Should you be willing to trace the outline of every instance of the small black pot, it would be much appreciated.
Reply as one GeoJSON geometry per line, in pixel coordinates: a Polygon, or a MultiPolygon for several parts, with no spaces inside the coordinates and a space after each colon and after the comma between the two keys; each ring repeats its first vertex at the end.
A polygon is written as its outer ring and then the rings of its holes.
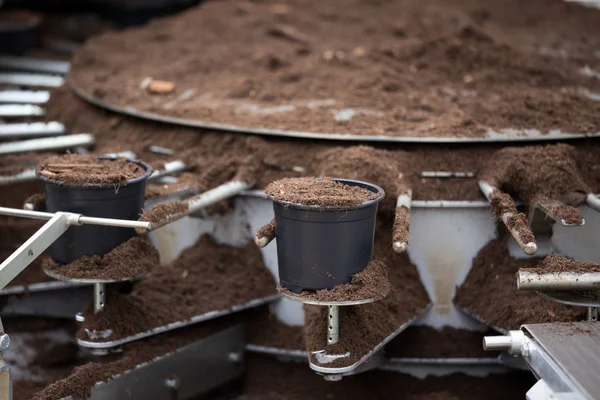
{"type": "Polygon", "coordinates": [[[375,185],[359,181],[335,178],[334,180],[348,185],[362,187],[374,193],[382,193],[378,198],[353,207],[332,207],[312,206],[273,200],[276,225],[276,236],[280,285],[296,294],[304,290],[331,289],[333,286],[350,282],[353,275],[363,270],[372,257],[376,218],[378,204],[385,196],[383,189],[375,185]]]}
{"type": "MultiPolygon", "coordinates": [[[[44,183],[46,210],[53,213],[59,211],[78,213],[86,216],[118,219],[137,220],[143,209],[145,198],[145,182],[152,172],[150,165],[140,161],[132,161],[146,170],[142,176],[129,180],[126,184],[119,187],[117,192],[114,185],[100,184],[70,185],[38,175],[44,183]]],[[[62,236],[51,245],[50,250],[51,257],[57,264],[67,264],[85,255],[104,255],[125,241],[136,235],[135,229],[92,225],[71,226],[62,236]]]]}
{"type": "Polygon", "coordinates": [[[18,55],[22,54],[35,47],[38,41],[38,33],[39,21],[36,23],[24,24],[12,24],[0,22],[0,53],[18,55]]]}

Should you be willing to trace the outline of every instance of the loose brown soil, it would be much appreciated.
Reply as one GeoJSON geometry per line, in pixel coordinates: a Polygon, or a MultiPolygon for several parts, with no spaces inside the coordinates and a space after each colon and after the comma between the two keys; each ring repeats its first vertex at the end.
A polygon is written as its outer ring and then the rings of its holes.
{"type": "Polygon", "coordinates": [[[144,211],[141,215],[139,219],[141,221],[145,221],[158,224],[159,223],[166,223],[176,215],[180,213],[184,212],[188,210],[188,201],[172,201],[174,202],[163,203],[157,204],[144,211]]]}
{"type": "Polygon", "coordinates": [[[126,337],[174,322],[189,320],[193,317],[210,311],[225,310],[235,305],[240,305],[254,299],[265,297],[275,293],[273,277],[264,265],[259,251],[253,243],[240,248],[217,244],[206,234],[192,247],[184,251],[172,265],[154,269],[147,277],[134,287],[130,294],[114,294],[108,297],[104,310],[95,314],[90,306],[84,312],[85,320],[77,334],[80,339],[91,340],[85,330],[113,330],[112,336],[104,340],[115,340],[126,337]]]}
{"type": "MultiPolygon", "coordinates": [[[[158,169],[166,162],[181,158],[189,165],[202,165],[188,172],[196,176],[197,188],[200,192],[231,180],[232,176],[210,172],[210,164],[238,165],[240,159],[250,154],[260,161],[256,187],[264,187],[269,183],[284,177],[319,176],[348,177],[381,185],[388,195],[380,204],[380,210],[387,215],[393,215],[398,182],[413,189],[413,200],[484,200],[474,179],[439,178],[435,179],[425,179],[420,176],[421,171],[428,170],[455,171],[477,171],[502,145],[475,145],[467,147],[453,146],[375,144],[371,146],[357,146],[352,143],[303,141],[280,138],[264,138],[240,134],[204,131],[145,121],[100,110],[76,98],[65,86],[54,91],[47,107],[47,119],[63,121],[72,132],[89,132],[96,136],[95,153],[100,154],[130,150],[158,169]],[[174,156],[159,155],[148,150],[149,145],[165,146],[174,150],[174,156]],[[357,168],[360,162],[366,168],[357,168]],[[206,179],[201,178],[202,173],[207,175],[206,179]],[[404,179],[399,180],[400,171],[404,179]],[[397,163],[398,167],[388,169],[397,163]]],[[[595,192],[600,192],[600,169],[594,167],[600,157],[600,142],[593,140],[583,140],[575,142],[579,171],[595,192]]]]}
{"type": "Polygon", "coordinates": [[[234,316],[220,319],[189,327],[125,345],[122,353],[116,357],[106,357],[97,362],[93,362],[74,368],[69,376],[50,385],[33,396],[31,400],[55,400],[70,396],[77,398],[85,398],[89,397],[91,389],[97,382],[105,382],[115,375],[119,375],[134,368],[139,365],[151,361],[157,357],[165,355],[192,343],[207,337],[240,322],[238,318],[234,316]]]}
{"type": "Polygon", "coordinates": [[[502,214],[509,213],[513,214],[507,219],[507,229],[513,229],[517,231],[523,243],[527,244],[532,242],[535,243],[535,238],[531,229],[529,226],[526,215],[518,211],[514,202],[510,195],[501,192],[495,189],[490,195],[489,199],[492,211],[497,220],[501,220],[502,214]]]}
{"type": "Polygon", "coordinates": [[[350,301],[358,301],[368,299],[374,299],[379,300],[387,296],[390,291],[390,283],[388,279],[388,272],[386,267],[382,262],[375,260],[371,260],[367,265],[364,270],[352,276],[351,283],[338,285],[335,286],[331,289],[326,289],[314,291],[304,291],[299,294],[296,294],[286,289],[279,286],[277,288],[279,292],[305,300],[329,302],[350,301]]]}
{"type": "Polygon", "coordinates": [[[399,2],[339,0],[309,4],[300,0],[253,2],[229,0],[206,3],[175,16],[152,21],[144,26],[122,32],[110,32],[88,41],[75,55],[69,79],[86,93],[109,104],[164,115],[246,127],[364,135],[415,136],[483,136],[489,128],[533,128],[545,133],[554,128],[573,133],[599,131],[600,104],[584,94],[599,91],[600,81],[581,72],[584,65],[597,70],[600,63],[595,54],[600,45],[599,11],[558,0],[537,0],[523,3],[515,0],[486,3],[476,0],[432,0],[424,7],[420,0],[407,0],[399,2]],[[139,87],[147,76],[174,82],[174,92],[158,96],[139,87]]]}
{"type": "Polygon", "coordinates": [[[488,324],[500,327],[506,330],[517,329],[524,323],[563,322],[575,321],[584,319],[584,308],[564,305],[547,300],[529,291],[518,291],[515,275],[520,268],[532,268],[538,263],[540,259],[514,259],[510,256],[505,238],[493,240],[480,250],[473,262],[472,268],[465,281],[457,290],[455,301],[457,305],[474,314],[481,316],[488,324]]]}
{"type": "Polygon", "coordinates": [[[67,265],[59,265],[49,258],[45,259],[42,264],[42,268],[52,273],[63,277],[81,279],[124,280],[138,278],[147,274],[151,271],[159,266],[159,253],[149,240],[144,237],[133,237],[112,250],[108,253],[102,256],[95,255],[91,256],[84,256],[67,265]]]}
{"type": "Polygon", "coordinates": [[[445,327],[439,330],[429,326],[415,325],[409,327],[388,344],[385,349],[387,357],[412,358],[468,358],[472,357],[477,358],[492,358],[497,356],[498,352],[488,352],[483,350],[482,343],[483,337],[487,335],[497,335],[497,332],[481,332],[445,327]]]}
{"type": "Polygon", "coordinates": [[[257,400],[354,399],[379,400],[453,400],[457,399],[468,400],[482,399],[499,400],[524,398],[526,393],[536,381],[530,372],[513,372],[506,374],[491,374],[484,378],[471,377],[461,374],[454,374],[442,377],[430,376],[424,379],[415,378],[405,374],[385,371],[373,371],[345,377],[337,384],[326,381],[309,369],[305,364],[283,363],[272,357],[252,354],[248,356],[246,387],[244,394],[236,400],[257,400]]]}
{"type": "MultiPolygon", "coordinates": [[[[384,262],[388,270],[388,276],[391,286],[390,293],[382,300],[367,304],[340,308],[340,339],[338,343],[330,346],[326,345],[327,331],[327,308],[318,306],[305,306],[305,339],[308,352],[326,349],[328,353],[339,354],[349,351],[352,356],[324,365],[330,367],[341,367],[350,365],[355,363],[374,347],[410,320],[423,312],[429,301],[428,297],[421,283],[416,267],[411,264],[406,254],[396,254],[391,248],[391,224],[379,220],[375,240],[374,259],[384,262]]],[[[312,363],[318,364],[313,358],[312,363]]]]}
{"type": "Polygon", "coordinates": [[[572,206],[578,206],[584,203],[586,197],[592,190],[582,177],[577,161],[577,154],[574,147],[564,144],[555,144],[542,146],[522,147],[506,147],[494,154],[483,166],[479,173],[478,178],[501,190],[506,192],[525,202],[528,207],[532,207],[536,201],[556,200],[572,206]]]}
{"type": "Polygon", "coordinates": [[[271,239],[275,238],[276,234],[276,223],[274,218],[270,222],[265,225],[261,226],[257,231],[256,235],[255,235],[257,239],[268,238],[266,239],[271,239]]]}
{"type": "Polygon", "coordinates": [[[393,228],[393,234],[392,238],[394,243],[397,242],[408,243],[409,235],[410,211],[406,206],[396,207],[396,210],[393,228]]]}
{"type": "Polygon", "coordinates": [[[124,186],[129,180],[140,177],[146,171],[139,165],[130,161],[126,158],[121,157],[114,160],[100,159],[94,155],[64,154],[66,155],[53,156],[46,159],[41,162],[36,173],[40,176],[45,177],[62,184],[72,185],[93,184],[102,184],[124,186]]]}
{"type": "Polygon", "coordinates": [[[382,193],[375,193],[363,188],[335,181],[330,178],[301,177],[303,178],[286,178],[270,183],[265,189],[265,193],[276,201],[280,201],[305,205],[329,207],[353,207],[358,206],[368,201],[376,199],[382,195],[382,193]]]}
{"type": "Polygon", "coordinates": [[[563,272],[584,273],[595,273],[600,272],[600,264],[589,262],[570,259],[562,256],[553,254],[547,256],[538,264],[534,268],[526,269],[528,271],[538,273],[559,273],[563,272]]]}
{"type": "Polygon", "coordinates": [[[247,342],[251,344],[290,350],[306,350],[304,342],[303,330],[302,326],[289,326],[279,321],[275,315],[271,313],[268,307],[263,307],[263,309],[257,311],[253,317],[248,320],[247,331],[247,342]]]}
{"type": "Polygon", "coordinates": [[[539,204],[547,207],[550,212],[562,220],[565,224],[573,224],[580,225],[584,223],[584,219],[580,211],[576,208],[543,196],[538,196],[536,200],[539,204]]]}

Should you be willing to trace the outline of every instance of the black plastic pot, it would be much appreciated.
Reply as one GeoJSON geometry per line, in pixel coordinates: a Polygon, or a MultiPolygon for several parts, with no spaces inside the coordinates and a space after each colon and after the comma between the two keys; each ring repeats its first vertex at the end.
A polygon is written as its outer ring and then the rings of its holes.
{"type": "MultiPolygon", "coordinates": [[[[140,161],[132,161],[146,170],[142,176],[129,180],[125,185],[121,185],[118,189],[113,185],[88,184],[82,185],[70,185],[38,175],[44,184],[46,207],[47,212],[63,211],[77,213],[87,216],[118,219],[137,220],[142,211],[145,199],[145,184],[152,171],[149,165],[140,161]]],[[[92,225],[72,226],[50,247],[50,254],[52,259],[59,264],[67,264],[85,255],[104,255],[125,241],[136,235],[135,229],[92,225]]]]}
{"type": "Polygon", "coordinates": [[[38,37],[39,20],[33,20],[28,23],[23,22],[19,23],[15,23],[6,21],[0,21],[0,53],[20,55],[33,48],[37,45],[38,37]]]}
{"type": "Polygon", "coordinates": [[[376,218],[378,204],[385,196],[383,189],[375,185],[359,181],[335,178],[335,181],[364,188],[374,193],[382,193],[378,198],[353,207],[332,207],[312,206],[280,201],[273,201],[276,224],[276,236],[280,285],[296,294],[304,290],[312,290],[329,289],[336,285],[349,283],[353,275],[363,270],[372,257],[376,218]]]}

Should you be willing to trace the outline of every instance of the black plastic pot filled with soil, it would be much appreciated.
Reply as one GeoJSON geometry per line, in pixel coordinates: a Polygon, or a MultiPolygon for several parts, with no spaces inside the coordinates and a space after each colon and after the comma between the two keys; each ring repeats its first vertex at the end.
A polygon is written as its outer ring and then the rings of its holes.
{"type": "MultiPolygon", "coordinates": [[[[149,165],[140,161],[89,156],[66,155],[54,157],[42,163],[35,172],[44,183],[45,203],[47,212],[65,211],[95,217],[131,220],[137,220],[142,211],[145,200],[145,184],[152,171],[149,165]],[[107,168],[112,170],[94,175],[94,167],[104,172],[107,168]]],[[[135,229],[93,225],[71,226],[50,248],[50,254],[53,260],[60,264],[67,264],[85,255],[104,255],[125,241],[136,235],[135,229]]]]}
{"type": "MultiPolygon", "coordinates": [[[[353,275],[363,270],[372,257],[378,203],[385,197],[383,189],[373,184],[352,180],[336,178],[332,181],[349,186],[355,190],[360,187],[370,198],[357,204],[341,205],[332,205],[306,204],[281,200],[271,194],[275,216],[279,277],[281,286],[295,293],[299,293],[304,290],[330,289],[334,286],[350,282],[353,275]]],[[[322,178],[300,178],[320,180],[322,178]]]]}
{"type": "Polygon", "coordinates": [[[4,11],[0,14],[0,53],[20,55],[33,48],[37,45],[38,39],[38,29],[41,22],[41,18],[35,14],[22,10],[10,10],[4,11]]]}

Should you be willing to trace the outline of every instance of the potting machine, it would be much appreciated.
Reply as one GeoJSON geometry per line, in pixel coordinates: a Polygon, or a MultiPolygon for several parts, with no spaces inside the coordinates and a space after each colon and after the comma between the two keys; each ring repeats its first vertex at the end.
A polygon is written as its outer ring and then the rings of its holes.
{"type": "MultiPolygon", "coordinates": [[[[495,226],[489,216],[488,204],[484,202],[412,201],[409,195],[398,199],[398,204],[411,208],[410,258],[417,266],[434,306],[422,317],[416,315],[394,333],[392,337],[414,322],[436,326],[449,325],[478,330],[477,316],[465,315],[452,304],[455,286],[464,280],[473,257],[482,246],[495,236],[495,226]]],[[[543,398],[550,393],[571,393],[573,398],[600,397],[596,381],[588,379],[599,363],[595,350],[599,345],[596,324],[580,323],[567,325],[555,324],[524,325],[520,331],[512,331],[506,336],[486,338],[486,348],[504,350],[522,357],[541,380],[528,395],[533,399],[543,398]]],[[[199,382],[197,368],[182,368],[198,354],[205,357],[208,348],[224,346],[212,354],[225,354],[227,369],[206,368],[228,379],[239,375],[242,356],[238,331],[234,328],[222,335],[208,338],[136,369],[133,375],[123,375],[95,388],[93,395],[99,398],[114,397],[125,389],[140,386],[139,397],[158,395],[166,388],[169,394],[199,393],[181,391],[180,382],[199,382]],[[154,378],[176,370],[180,377],[158,383],[154,378]],[[132,385],[130,379],[142,379],[144,385],[132,385]]],[[[123,114],[182,125],[258,134],[315,139],[377,141],[455,143],[568,140],[600,134],[566,134],[556,130],[544,135],[536,129],[489,131],[485,138],[428,138],[339,135],[226,126],[205,121],[192,121],[145,113],[108,104],[73,86],[73,91],[88,102],[123,114]]],[[[62,86],[69,63],[1,57],[0,67],[19,71],[0,73],[0,85],[15,86],[15,90],[0,92],[0,103],[10,106],[0,110],[4,118],[41,115],[49,93],[38,89],[62,86]],[[22,90],[26,86],[37,90],[22,90]]],[[[31,210],[0,209],[0,214],[48,220],[43,228],[0,266],[0,289],[69,226],[80,224],[117,224],[151,232],[159,226],[137,221],[110,221],[63,212],[53,214],[31,210]]],[[[9,123],[0,125],[0,138],[27,140],[0,144],[0,155],[26,152],[71,149],[82,151],[94,143],[93,134],[68,134],[61,122],[35,123],[9,123]]],[[[551,247],[574,258],[583,253],[587,259],[598,260],[597,236],[573,233],[563,234],[565,225],[542,204],[529,219],[535,233],[551,233],[534,248],[512,232],[518,246],[510,252],[517,258],[521,249],[528,253],[547,253],[551,247]],[[559,223],[552,227],[540,217],[548,216],[559,223]]],[[[262,192],[248,191],[249,185],[232,182],[190,202],[188,211],[169,219],[169,223],[194,213],[223,198],[242,194],[235,204],[254,231],[272,219],[271,205],[262,192]]],[[[328,369],[316,370],[334,381],[341,376],[377,367],[407,372],[426,363],[422,360],[383,360],[380,343],[355,364],[343,370],[328,369]]],[[[41,283],[28,286],[31,292],[54,298],[66,288],[87,290],[81,298],[89,297],[91,284],[94,288],[94,306],[101,310],[105,281],[41,283]]],[[[575,294],[562,285],[556,293],[556,277],[542,277],[541,281],[553,283],[532,288],[555,300],[588,307],[589,319],[597,316],[597,299],[575,294]]],[[[429,361],[439,368],[480,369],[483,365],[488,372],[514,363],[508,357],[494,359],[429,361]]],[[[235,311],[231,310],[212,312],[181,323],[155,329],[118,342],[91,342],[96,349],[118,348],[122,344],[235,311]]],[[[153,235],[158,248],[168,247],[171,253],[167,258],[171,260],[175,257],[173,247],[180,247],[189,225],[173,223],[153,235]]],[[[279,319],[291,325],[302,325],[303,316],[301,306],[295,298],[276,301],[272,307],[279,319]]],[[[307,352],[248,345],[248,350],[269,353],[283,357],[308,358],[307,352]]],[[[473,172],[422,171],[423,179],[447,177],[473,179],[473,172]]],[[[28,169],[18,174],[0,177],[0,185],[35,179],[34,170],[28,169]]],[[[336,307],[349,305],[327,303],[332,329],[327,343],[336,343],[336,307]]],[[[594,277],[576,277],[566,279],[581,291],[594,288],[594,277]]],[[[266,266],[277,276],[277,258],[272,247],[262,249],[266,266]]],[[[185,169],[179,161],[154,176],[157,182],[185,169]]],[[[0,389],[11,383],[6,364],[0,360],[0,389]]],[[[586,226],[577,230],[593,229],[600,222],[594,214],[585,209],[586,226]]],[[[587,200],[588,207],[598,210],[600,206],[597,197],[590,195],[587,200]]],[[[10,340],[4,333],[0,338],[0,350],[7,350],[10,340]]],[[[3,288],[1,295],[20,293],[24,288],[3,288]]],[[[43,299],[35,305],[12,306],[16,311],[39,306],[43,299]]],[[[394,250],[406,250],[406,243],[394,243],[394,250]]],[[[322,106],[335,108],[335,102],[324,101],[322,106]]],[[[487,198],[491,189],[480,183],[487,198]]],[[[352,118],[352,109],[341,114],[352,118]]],[[[274,300],[262,299],[257,304],[274,300]]],[[[201,232],[193,228],[195,237],[201,232]]],[[[188,192],[183,197],[194,195],[188,192]]]]}

